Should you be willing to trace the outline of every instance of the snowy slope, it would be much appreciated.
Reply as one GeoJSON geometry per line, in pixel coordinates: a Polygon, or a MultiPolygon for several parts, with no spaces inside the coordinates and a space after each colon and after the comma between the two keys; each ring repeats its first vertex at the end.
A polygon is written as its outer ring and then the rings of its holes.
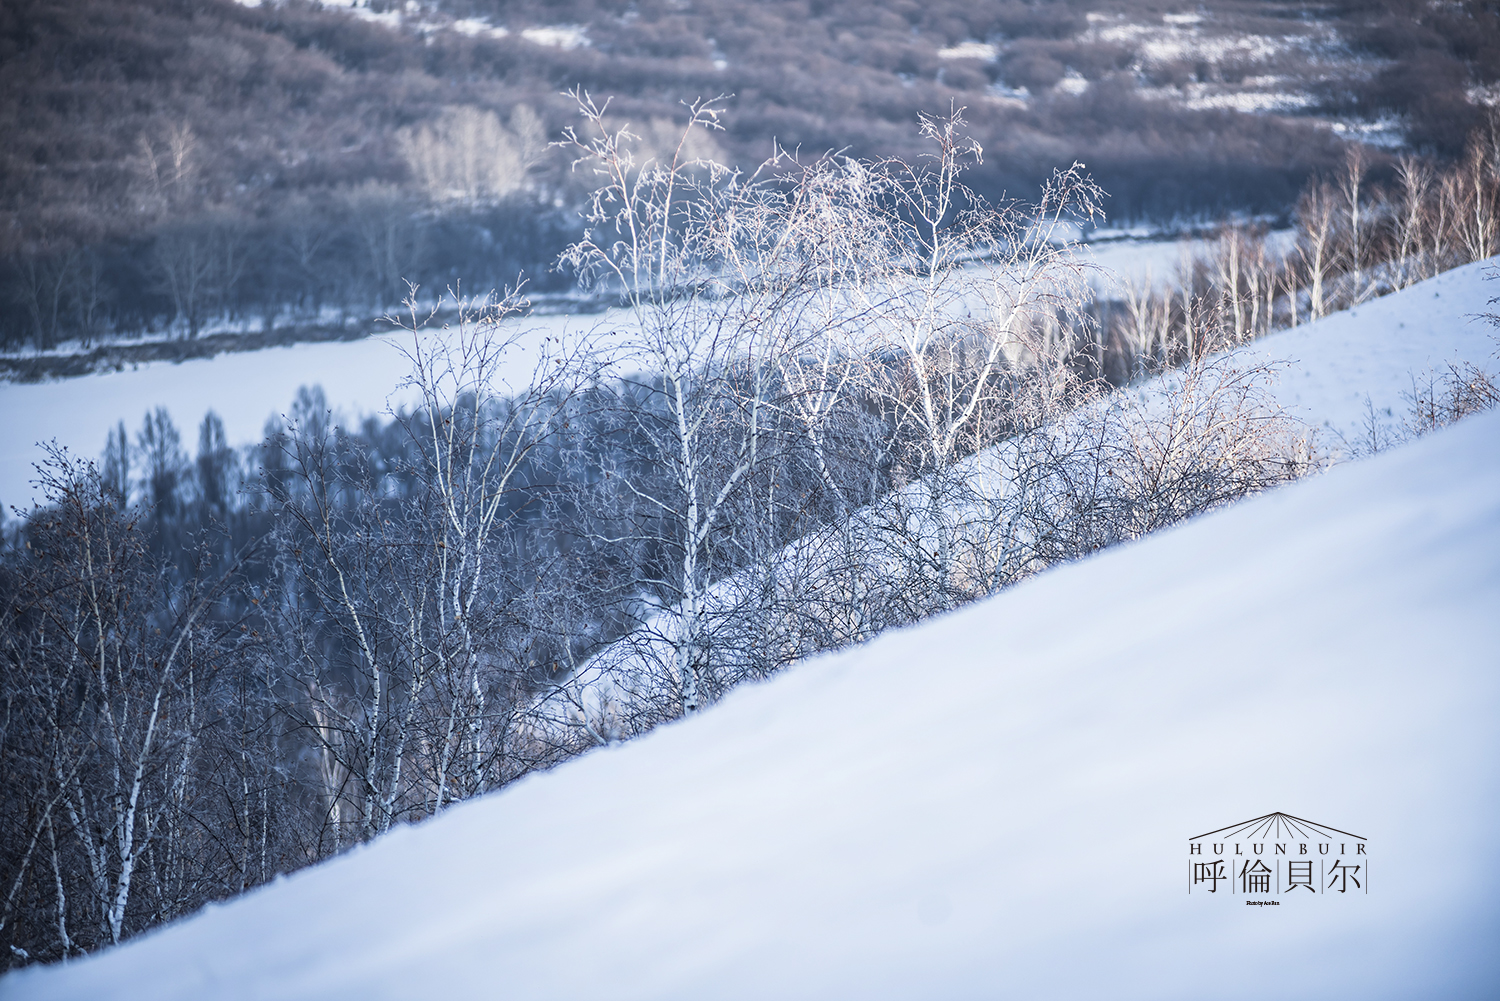
{"type": "Polygon", "coordinates": [[[1409,411],[1406,395],[1413,390],[1413,381],[1449,363],[1473,363],[1493,374],[1500,371],[1500,330],[1477,315],[1500,312],[1500,307],[1487,302],[1500,296],[1500,259],[1494,258],[1452,270],[1403,290],[1308,324],[1273,334],[1252,344],[1245,356],[1288,363],[1275,394],[1291,414],[1311,424],[1326,427],[1336,443],[1340,438],[1353,449],[1366,440],[1366,396],[1379,421],[1398,428],[1409,411]]]}
{"type": "Polygon", "coordinates": [[[0,979],[0,999],[346,998],[691,999],[1484,998],[1500,993],[1500,870],[1492,861],[1500,804],[1500,416],[1492,411],[1420,441],[1045,575],[970,608],[734,692],[709,713],[583,758],[90,960],[0,979]],[[1238,897],[1187,892],[1188,838],[1277,810],[1367,837],[1369,894],[1283,896],[1281,907],[1247,907],[1238,897]]]}
{"type": "MultiPolygon", "coordinates": [[[[1261,339],[1232,352],[1232,363],[1243,370],[1264,363],[1277,375],[1270,393],[1294,420],[1314,427],[1317,452],[1342,460],[1372,451],[1368,423],[1374,419],[1381,448],[1402,437],[1414,383],[1448,363],[1474,362],[1492,372],[1500,372],[1499,331],[1477,315],[1500,290],[1500,283],[1487,280],[1496,270],[1488,262],[1463,268],[1347,312],[1261,339]]],[[[618,710],[673,684],[673,641],[682,625],[677,613],[668,609],[626,637],[593,654],[565,686],[549,692],[534,709],[559,744],[589,742],[582,730],[584,714],[604,733],[618,710]]],[[[1001,495],[1017,444],[1009,440],[965,462],[964,468],[977,495],[1001,495]]],[[[891,513],[883,508],[872,519],[868,510],[855,513],[872,567],[881,565],[880,545],[892,545],[889,565],[901,567],[907,539],[881,528],[891,513]]],[[[818,576],[830,538],[816,534],[792,542],[778,557],[796,578],[818,576]]],[[[741,577],[718,581],[701,599],[701,612],[708,616],[731,615],[758,586],[741,577]]],[[[1180,387],[1180,372],[1169,372],[1121,390],[1147,407],[1165,402],[1167,391],[1180,387]]],[[[903,488],[911,512],[925,509],[925,488],[919,483],[903,488]]],[[[953,513],[956,521],[990,525],[992,514],[975,510],[953,513]]],[[[1074,417],[1095,421],[1087,407],[1074,417]]]]}

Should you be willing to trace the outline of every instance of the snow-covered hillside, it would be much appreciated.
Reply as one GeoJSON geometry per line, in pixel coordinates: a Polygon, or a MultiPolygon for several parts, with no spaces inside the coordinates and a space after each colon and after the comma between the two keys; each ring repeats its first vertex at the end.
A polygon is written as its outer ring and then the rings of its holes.
{"type": "MultiPolygon", "coordinates": [[[[392,998],[845,999],[976,998],[1490,998],[1500,989],[1500,873],[1491,860],[1500,789],[1500,413],[1490,412],[1430,437],[1053,572],[962,611],[736,691],[709,712],[563,766],[89,960],[0,979],[0,999],[392,998]],[[1232,893],[1189,893],[1190,837],[1279,810],[1364,838],[1359,891],[1287,892],[1276,907],[1250,907],[1232,893]]],[[[1455,272],[1433,302],[1477,276],[1455,272]]],[[[1438,362],[1454,348],[1446,339],[1428,348],[1438,362]]]]}
{"type": "Polygon", "coordinates": [[[1247,352],[1247,358],[1287,363],[1275,392],[1277,397],[1293,416],[1327,429],[1326,447],[1341,444],[1351,451],[1367,450],[1369,416],[1386,429],[1398,429],[1409,413],[1409,399],[1417,385],[1448,364],[1473,364],[1493,374],[1500,369],[1500,330],[1480,314],[1500,312],[1489,300],[1500,296],[1500,268],[1493,259],[1458,268],[1393,294],[1258,341],[1247,352]]]}
{"type": "MultiPolygon", "coordinates": [[[[1500,372],[1495,328],[1477,314],[1500,286],[1487,280],[1494,267],[1482,264],[1458,269],[1378,301],[1246,345],[1222,360],[1227,368],[1246,370],[1262,366],[1275,375],[1268,401],[1283,407],[1291,419],[1281,427],[1307,426],[1314,450],[1335,461],[1375,451],[1406,436],[1412,398],[1422,383],[1442,383],[1443,366],[1477,362],[1481,368],[1500,372]]],[[[536,722],[554,744],[584,746],[606,734],[630,731],[627,721],[676,683],[676,649],[685,621],[680,608],[662,610],[625,637],[592,653],[563,686],[548,691],[534,709],[536,722]]],[[[1023,436],[1002,442],[963,463],[971,496],[947,511],[949,526],[967,523],[975,550],[998,548],[997,537],[1023,538],[1028,530],[1016,521],[1008,522],[1002,499],[1026,488],[1017,484],[1030,462],[1031,449],[1023,436]]],[[[852,523],[867,552],[866,574],[900,576],[911,529],[926,520],[926,487],[915,482],[890,495],[905,514],[896,519],[886,502],[855,513],[852,523]]],[[[1139,419],[1120,416],[1119,406],[1140,403],[1143,411],[1160,410],[1181,390],[1182,373],[1171,371],[1137,384],[1075,414],[1077,420],[1099,427],[1103,410],[1113,410],[1116,420],[1139,419]]],[[[799,579],[819,578],[840,562],[829,550],[845,544],[837,531],[810,535],[794,541],[778,556],[778,572],[799,579]]],[[[757,576],[741,574],[720,580],[699,597],[698,614],[730,620],[763,585],[757,576]]],[[[722,648],[717,655],[727,663],[730,655],[722,648]]]]}

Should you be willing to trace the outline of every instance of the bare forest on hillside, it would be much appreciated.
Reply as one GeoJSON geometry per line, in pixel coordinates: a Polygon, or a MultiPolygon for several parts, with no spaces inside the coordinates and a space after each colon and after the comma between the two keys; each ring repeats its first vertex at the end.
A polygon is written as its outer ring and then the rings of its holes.
{"type": "Polygon", "coordinates": [[[761,163],[774,144],[810,157],[837,150],[860,159],[918,154],[912,126],[920,112],[961,106],[987,155],[969,182],[989,199],[1037,189],[1056,165],[1082,161],[1105,192],[1111,219],[1166,224],[1234,212],[1286,217],[1308,178],[1340,173],[1345,139],[1372,138],[1372,179],[1393,185],[1401,154],[1422,155],[1432,171],[1450,168],[1496,98],[1500,21],[1492,3],[1347,3],[1323,7],[1228,0],[1181,9],[1128,0],[1093,3],[702,0],[693,4],[506,0],[363,1],[353,9],[298,0],[242,4],[229,0],[20,0],[0,10],[0,220],[0,343],[14,351],[83,350],[118,337],[197,338],[205,329],[296,338],[342,336],[398,304],[408,279],[427,289],[504,287],[525,271],[533,294],[570,292],[574,278],[552,263],[577,238],[589,188],[544,141],[572,121],[571,88],[618,95],[610,111],[659,153],[671,149],[682,100],[732,94],[731,114],[700,153],[732,166],[761,163]]]}
{"type": "MultiPolygon", "coordinates": [[[[236,453],[211,413],[198,430],[195,457],[163,410],[132,435],[120,424],[99,464],[54,452],[42,465],[48,502],[9,528],[0,574],[5,669],[0,740],[0,925],[9,965],[86,954],[587,750],[704,709],[735,685],[985,596],[1046,569],[1297,477],[1327,461],[1327,452],[1271,404],[1264,368],[1243,368],[1221,350],[1497,251],[1496,134],[1479,130],[1452,167],[1402,159],[1396,185],[1373,185],[1358,151],[1300,196],[1296,245],[1276,255],[1252,227],[1225,227],[1211,256],[1188,265],[1173,286],[1127,288],[1117,300],[1095,303],[1071,238],[1099,210],[1100,188],[1079,165],[1055,172],[1031,202],[989,200],[968,185],[985,156],[960,115],[922,118],[920,154],[876,159],[781,150],[750,172],[717,161],[725,104],[697,102],[674,144],[628,130],[605,105],[575,91],[575,125],[554,150],[592,182],[580,231],[561,257],[570,274],[623,297],[635,332],[610,358],[586,342],[547,342],[528,387],[507,391],[493,376],[525,300],[519,292],[455,301],[439,316],[414,289],[400,320],[421,407],[357,427],[336,426],[320,393],[307,390],[259,448],[236,453]]],[[[1413,434],[1495,401],[1484,375],[1457,371],[1420,401],[1413,434]]],[[[500,183],[461,164],[432,168],[439,184],[500,183]]],[[[506,125],[524,162],[532,127],[514,114],[506,125]]],[[[421,150],[438,138],[416,129],[406,140],[421,150]]],[[[456,118],[442,128],[492,128],[456,118]]]]}

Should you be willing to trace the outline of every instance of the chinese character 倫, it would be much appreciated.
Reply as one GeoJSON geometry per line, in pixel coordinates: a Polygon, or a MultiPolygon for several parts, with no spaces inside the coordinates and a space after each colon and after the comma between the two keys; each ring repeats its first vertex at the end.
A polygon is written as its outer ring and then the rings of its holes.
{"type": "Polygon", "coordinates": [[[1245,862],[1240,873],[1242,884],[1242,893],[1271,893],[1271,871],[1262,860],[1255,860],[1253,868],[1249,861],[1245,862]]]}

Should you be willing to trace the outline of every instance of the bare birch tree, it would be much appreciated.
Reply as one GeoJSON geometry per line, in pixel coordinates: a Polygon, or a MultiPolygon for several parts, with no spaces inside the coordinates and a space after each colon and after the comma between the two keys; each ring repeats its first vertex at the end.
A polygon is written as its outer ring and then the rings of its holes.
{"type": "MultiPolygon", "coordinates": [[[[122,507],[94,469],[54,450],[41,468],[40,486],[52,504],[28,521],[26,545],[36,556],[8,596],[5,641],[7,703],[29,724],[29,740],[18,746],[6,735],[13,764],[25,763],[33,805],[25,852],[9,873],[1,930],[41,845],[49,856],[58,940],[54,954],[65,956],[82,946],[120,942],[137,911],[138,887],[145,881],[156,893],[202,900],[202,884],[184,887],[172,861],[202,850],[189,790],[199,774],[198,741],[209,721],[207,701],[224,649],[225,623],[207,615],[239,563],[216,580],[175,588],[153,572],[138,511],[122,507]],[[68,921],[84,915],[83,928],[68,921]]],[[[150,905],[160,920],[161,899],[150,905]]]]}
{"type": "Polygon", "coordinates": [[[493,787],[506,777],[506,733],[529,680],[500,662],[508,627],[519,631],[526,617],[517,607],[521,570],[508,529],[527,507],[529,456],[561,430],[577,360],[549,339],[531,338],[515,318],[527,305],[518,292],[471,302],[456,295],[456,321],[436,329],[417,308],[413,288],[401,327],[419,407],[396,415],[407,458],[383,465],[359,451],[315,401],[301,409],[279,443],[286,471],[272,491],[286,517],[279,543],[287,657],[299,696],[290,707],[302,733],[318,750],[326,813],[334,843],[375,836],[401,818],[425,815],[493,787]],[[504,382],[511,355],[533,351],[525,382],[513,389],[504,382]]]}
{"type": "Polygon", "coordinates": [[[722,528],[734,495],[750,481],[766,438],[765,418],[781,333],[773,318],[786,303],[787,284],[776,276],[787,232],[762,225],[767,189],[718,163],[686,155],[695,131],[719,129],[720,103],[697,101],[671,159],[636,161],[632,147],[638,137],[623,125],[611,131],[602,106],[576,91],[585,134],[569,128],[562,145],[601,179],[585,216],[592,230],[563,257],[587,280],[619,291],[628,306],[635,328],[624,363],[644,373],[625,396],[628,433],[645,450],[644,459],[670,472],[655,482],[625,475],[620,484],[637,502],[640,514],[630,532],[664,553],[654,577],[646,581],[658,611],[644,622],[646,648],[663,648],[679,713],[690,714],[703,706],[705,680],[711,675],[709,623],[705,619],[715,533],[722,528]]]}

